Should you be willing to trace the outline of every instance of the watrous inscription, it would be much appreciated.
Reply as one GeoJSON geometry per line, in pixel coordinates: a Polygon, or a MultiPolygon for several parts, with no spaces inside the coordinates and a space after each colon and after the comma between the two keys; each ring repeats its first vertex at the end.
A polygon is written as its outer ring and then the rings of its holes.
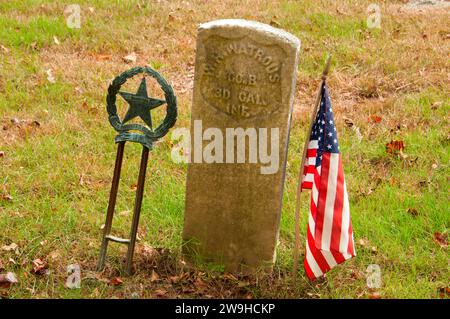
{"type": "Polygon", "coordinates": [[[279,109],[281,102],[281,75],[283,51],[279,47],[262,45],[246,37],[238,39],[228,39],[217,36],[212,36],[205,41],[206,57],[201,73],[201,90],[204,100],[212,107],[230,116],[236,120],[243,120],[263,116],[268,116],[279,109]]]}

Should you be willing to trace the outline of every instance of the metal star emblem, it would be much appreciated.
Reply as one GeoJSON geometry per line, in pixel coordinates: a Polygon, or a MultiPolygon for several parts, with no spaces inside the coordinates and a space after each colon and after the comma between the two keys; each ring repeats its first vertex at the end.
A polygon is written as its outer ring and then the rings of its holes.
{"type": "Polygon", "coordinates": [[[146,81],[145,76],[141,81],[140,85],[136,94],[125,92],[120,91],[119,93],[127,102],[130,106],[122,122],[125,123],[138,116],[152,129],[152,120],[150,111],[153,109],[166,103],[166,101],[160,99],[148,97],[147,90],[146,81]]]}

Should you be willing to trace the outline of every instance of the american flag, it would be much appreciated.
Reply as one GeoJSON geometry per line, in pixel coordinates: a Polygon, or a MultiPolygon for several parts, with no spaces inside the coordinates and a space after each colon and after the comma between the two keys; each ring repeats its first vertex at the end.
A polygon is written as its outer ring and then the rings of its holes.
{"type": "Polygon", "coordinates": [[[326,85],[323,83],[321,89],[321,98],[320,107],[314,122],[311,133],[305,161],[302,183],[301,188],[306,189],[311,189],[311,196],[310,211],[307,230],[306,253],[304,264],[305,270],[309,279],[319,278],[336,265],[355,256],[354,241],[350,214],[348,197],[344,175],[331,102],[326,85]]]}

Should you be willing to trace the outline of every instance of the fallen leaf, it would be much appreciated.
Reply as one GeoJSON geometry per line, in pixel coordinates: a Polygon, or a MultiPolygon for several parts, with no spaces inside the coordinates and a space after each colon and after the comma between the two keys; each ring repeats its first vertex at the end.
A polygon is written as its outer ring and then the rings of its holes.
{"type": "Polygon", "coordinates": [[[381,122],[382,118],[380,116],[376,115],[370,115],[368,119],[369,122],[372,123],[377,123],[381,122]]]}
{"type": "Polygon", "coordinates": [[[369,299],[381,299],[381,296],[379,292],[373,292],[368,295],[369,299]]]}
{"type": "Polygon", "coordinates": [[[20,120],[14,117],[10,120],[11,122],[11,123],[18,126],[20,124],[20,120]]]}
{"type": "Polygon", "coordinates": [[[16,251],[18,249],[18,245],[14,243],[9,244],[11,245],[6,245],[2,246],[2,250],[7,251],[16,251]]]}
{"type": "Polygon", "coordinates": [[[15,117],[10,120],[13,125],[20,127],[23,125],[25,125],[34,127],[38,127],[41,125],[37,120],[27,119],[23,119],[21,120],[15,117]]]}
{"type": "Polygon", "coordinates": [[[156,288],[155,293],[158,297],[161,297],[167,294],[167,291],[164,289],[157,289],[156,288]]]}
{"type": "Polygon", "coordinates": [[[389,184],[392,186],[394,186],[398,184],[397,180],[393,177],[392,176],[389,180],[389,184]]]}
{"type": "Polygon", "coordinates": [[[407,213],[415,217],[417,217],[419,215],[417,209],[413,208],[408,208],[407,213]]]}
{"type": "Polygon", "coordinates": [[[9,49],[2,45],[0,45],[0,47],[5,53],[9,53],[11,51],[9,49]]]}
{"type": "Polygon", "coordinates": [[[368,241],[368,240],[364,238],[361,238],[357,241],[358,245],[359,245],[363,247],[367,246],[369,242],[368,241]]]}
{"type": "Polygon", "coordinates": [[[151,277],[150,281],[153,282],[155,282],[159,280],[159,276],[153,269],[152,271],[151,277]]]}
{"type": "Polygon", "coordinates": [[[82,94],[83,92],[82,88],[81,88],[77,86],[76,88],[75,86],[75,92],[78,94],[82,94]]]}
{"type": "Polygon", "coordinates": [[[337,8],[336,7],[336,12],[341,15],[347,15],[347,13],[342,10],[343,9],[337,8]]]}
{"type": "Polygon", "coordinates": [[[14,216],[16,216],[22,218],[24,217],[24,214],[20,212],[16,211],[14,211],[10,213],[14,216]]]}
{"type": "Polygon", "coordinates": [[[52,73],[52,71],[53,70],[50,69],[46,70],[47,76],[47,80],[51,83],[56,83],[56,81],[52,73]]]}
{"type": "Polygon", "coordinates": [[[31,294],[35,294],[35,289],[27,287],[26,286],[26,290],[30,292],[31,294]]]}
{"type": "Polygon", "coordinates": [[[357,270],[353,269],[351,271],[351,278],[354,279],[358,280],[359,279],[363,278],[363,277],[360,271],[356,269],[357,270]]]}
{"type": "Polygon", "coordinates": [[[141,249],[142,250],[141,254],[145,256],[145,258],[150,260],[156,258],[159,254],[159,253],[156,249],[152,247],[147,245],[143,245],[141,249]]]}
{"type": "Polygon", "coordinates": [[[129,63],[135,63],[137,59],[136,53],[134,52],[131,53],[123,57],[122,58],[124,62],[129,63]]]}
{"type": "Polygon", "coordinates": [[[447,298],[450,297],[450,287],[443,287],[439,289],[439,295],[441,299],[447,298]]]}
{"type": "Polygon", "coordinates": [[[207,286],[206,284],[201,278],[197,277],[196,281],[195,279],[194,285],[197,289],[201,290],[205,288],[207,286]]]}
{"type": "Polygon", "coordinates": [[[308,292],[307,295],[312,298],[315,298],[316,299],[321,297],[321,295],[317,293],[312,293],[308,292]]]}
{"type": "Polygon", "coordinates": [[[187,294],[195,292],[195,290],[190,286],[183,286],[182,288],[182,292],[184,293],[188,293],[187,294]]]}
{"type": "Polygon", "coordinates": [[[450,39],[450,33],[446,33],[448,34],[441,34],[441,36],[443,40],[447,40],[450,39]]]}
{"type": "Polygon", "coordinates": [[[436,101],[438,102],[434,102],[431,106],[431,109],[435,110],[442,106],[443,104],[443,102],[441,101],[436,101]]]}
{"type": "Polygon", "coordinates": [[[79,181],[79,185],[82,186],[85,184],[84,178],[83,174],[80,174],[79,181]]]}
{"type": "Polygon", "coordinates": [[[147,229],[143,227],[139,227],[138,229],[137,236],[137,241],[140,241],[147,236],[147,229]]]}
{"type": "Polygon", "coordinates": [[[400,152],[400,155],[402,159],[406,160],[406,164],[409,166],[415,165],[417,162],[419,157],[412,158],[402,152],[400,152]]]}
{"type": "Polygon", "coordinates": [[[169,278],[172,283],[175,284],[179,282],[180,280],[180,276],[170,276],[169,278]]]}
{"type": "Polygon", "coordinates": [[[50,259],[54,260],[58,260],[61,256],[59,251],[57,250],[52,251],[49,255],[50,259]]]}
{"type": "Polygon", "coordinates": [[[10,201],[14,199],[13,198],[11,195],[7,194],[0,194],[0,200],[10,201]]]}
{"type": "Polygon", "coordinates": [[[344,116],[343,115],[344,122],[347,127],[352,127],[354,125],[353,120],[344,116]]]}
{"type": "Polygon", "coordinates": [[[70,264],[72,265],[68,265],[67,270],[68,276],[66,280],[65,287],[69,289],[80,289],[81,287],[81,273],[80,266],[77,264],[70,264]]]}
{"type": "Polygon", "coordinates": [[[360,299],[364,297],[365,292],[363,291],[359,293],[356,295],[357,298],[360,299]]]}
{"type": "Polygon", "coordinates": [[[223,278],[227,280],[235,281],[239,281],[238,280],[234,275],[230,273],[227,273],[223,275],[223,278]]]}
{"type": "Polygon", "coordinates": [[[443,234],[439,232],[435,232],[434,235],[434,239],[436,243],[438,243],[439,246],[443,248],[447,248],[448,246],[447,234],[443,234]]]}
{"type": "Polygon", "coordinates": [[[397,133],[401,131],[402,127],[403,126],[399,123],[397,123],[394,127],[390,129],[390,132],[393,133],[397,133]]]}
{"type": "Polygon", "coordinates": [[[12,284],[18,283],[18,281],[15,274],[11,272],[6,273],[8,274],[0,274],[0,288],[4,288],[8,289],[12,284]]]}
{"type": "Polygon", "coordinates": [[[405,146],[405,145],[404,141],[400,140],[391,140],[390,142],[386,144],[386,152],[390,154],[395,154],[404,150],[405,146]]]}
{"type": "Polygon", "coordinates": [[[47,273],[48,269],[48,263],[38,258],[32,261],[32,268],[31,272],[36,275],[43,275],[47,273]]]}
{"type": "Polygon", "coordinates": [[[96,60],[99,61],[103,61],[108,60],[112,58],[112,55],[108,54],[96,54],[95,57],[96,60]]]}
{"type": "Polygon", "coordinates": [[[55,35],[53,38],[54,42],[56,45],[60,45],[60,43],[57,37],[55,35]]]}
{"type": "Polygon", "coordinates": [[[276,21],[278,20],[273,19],[270,21],[270,25],[275,27],[280,28],[281,26],[280,22],[276,21]]]}
{"type": "Polygon", "coordinates": [[[123,280],[119,277],[116,277],[112,278],[109,282],[109,284],[114,286],[118,286],[123,284],[123,280]]]}

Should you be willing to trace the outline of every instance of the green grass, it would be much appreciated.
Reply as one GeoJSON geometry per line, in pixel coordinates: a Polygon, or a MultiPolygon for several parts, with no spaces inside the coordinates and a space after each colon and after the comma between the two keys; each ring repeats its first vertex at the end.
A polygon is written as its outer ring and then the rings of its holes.
{"type": "MultiPolygon", "coordinates": [[[[250,285],[241,296],[250,291],[254,297],[300,297],[365,298],[371,294],[366,284],[365,271],[370,264],[379,264],[382,272],[381,296],[395,298],[439,298],[439,290],[450,282],[448,251],[434,241],[434,232],[448,234],[450,219],[448,204],[449,148],[448,123],[449,91],[438,71],[449,67],[448,62],[436,52],[446,45],[432,29],[439,23],[419,18],[401,26],[401,31],[394,42],[392,34],[399,26],[397,17],[383,15],[382,30],[368,30],[365,25],[365,9],[369,2],[357,6],[351,1],[344,1],[341,8],[346,14],[339,14],[324,1],[279,1],[270,6],[248,5],[237,12],[231,4],[222,8],[219,2],[201,4],[198,11],[177,2],[168,7],[158,4],[139,7],[132,3],[101,1],[79,1],[82,8],[82,29],[73,30],[66,27],[63,12],[69,1],[59,4],[28,0],[1,2],[0,7],[0,44],[10,51],[0,50],[0,122],[0,148],[5,154],[0,160],[0,247],[14,242],[20,246],[17,254],[0,250],[0,261],[6,270],[15,272],[20,282],[6,292],[10,298],[56,297],[61,298],[90,298],[129,297],[136,289],[144,297],[153,297],[158,284],[149,282],[149,271],[141,271],[117,287],[89,277],[95,268],[108,198],[116,148],[113,142],[114,132],[108,123],[104,103],[108,81],[130,66],[121,62],[121,56],[135,50],[142,59],[138,63],[150,63],[171,81],[187,81],[188,70],[195,53],[195,28],[198,23],[221,17],[252,17],[268,24],[274,16],[282,27],[302,39],[302,51],[299,68],[299,91],[305,94],[295,100],[303,107],[310,107],[326,51],[333,52],[333,72],[329,77],[350,200],[355,240],[365,239],[369,244],[357,246],[357,257],[331,271],[325,281],[309,283],[300,269],[298,282],[293,288],[289,275],[293,261],[295,192],[302,148],[309,114],[302,113],[292,126],[275,274],[282,274],[281,278],[269,284],[250,285]],[[81,290],[65,289],[66,267],[72,263],[80,263],[84,277],[81,290]],[[386,153],[385,146],[391,139],[404,140],[406,159],[386,153]],[[50,275],[36,276],[30,273],[31,261],[37,258],[49,261],[50,275]],[[376,88],[382,98],[360,95],[360,91],[371,92],[371,83],[367,78],[380,81],[376,88]],[[342,116],[350,117],[363,136],[360,142],[353,128],[345,126],[342,116]],[[25,123],[16,128],[11,122],[13,118],[39,121],[39,128],[25,123]],[[418,43],[416,24],[432,37],[428,42],[418,43]],[[112,60],[96,61],[94,54],[112,54],[112,60]],[[373,114],[379,114],[383,120],[375,125],[366,119],[373,114]],[[46,72],[51,67],[57,83],[48,82],[46,72]],[[404,44],[404,40],[417,43],[417,48],[404,44]],[[409,208],[417,210],[417,217],[408,213],[409,208]],[[395,89],[410,82],[415,83],[402,89],[395,89]],[[60,45],[54,44],[54,35],[60,40],[60,45]],[[343,98],[350,91],[351,100],[343,98]],[[346,106],[355,101],[352,110],[346,106]],[[91,14],[88,6],[95,7],[91,14]]],[[[171,143],[168,135],[151,153],[139,229],[140,245],[169,248],[175,256],[179,256],[183,221],[186,165],[175,164],[170,160],[171,143]]],[[[114,234],[127,237],[130,226],[141,147],[127,143],[114,225],[114,234]]],[[[111,243],[109,265],[104,277],[123,276],[123,248],[111,243]]],[[[191,98],[188,90],[178,95],[180,114],[177,127],[188,127],[191,98]]],[[[302,244],[306,226],[309,192],[302,195],[302,244]]],[[[209,265],[211,274],[218,270],[209,265]]]]}
{"type": "Polygon", "coordinates": [[[19,22],[16,19],[5,17],[0,20],[0,37],[5,45],[14,47],[21,46],[29,46],[34,42],[38,48],[53,41],[53,36],[60,38],[64,38],[73,33],[71,29],[67,28],[63,17],[53,18],[39,16],[32,18],[27,21],[19,22]]]}

